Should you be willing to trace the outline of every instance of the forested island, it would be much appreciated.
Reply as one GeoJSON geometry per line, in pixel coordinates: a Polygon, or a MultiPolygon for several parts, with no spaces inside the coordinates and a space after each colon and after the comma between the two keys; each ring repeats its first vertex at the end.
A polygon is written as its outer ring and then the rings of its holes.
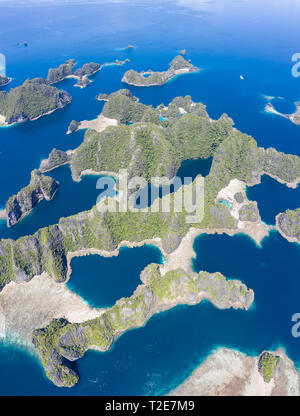
{"type": "Polygon", "coordinates": [[[173,78],[178,75],[190,73],[199,71],[199,68],[193,66],[190,62],[186,60],[180,55],[177,55],[169,65],[171,67],[167,70],[162,72],[152,71],[144,71],[140,73],[134,70],[130,70],[125,73],[121,81],[130,85],[139,86],[154,86],[163,85],[173,78]]]}
{"type": "Polygon", "coordinates": [[[38,329],[33,332],[32,341],[37,351],[48,378],[57,386],[72,387],[78,382],[79,376],[74,370],[69,363],[82,357],[88,349],[96,349],[100,351],[106,351],[111,347],[116,338],[129,329],[142,326],[157,312],[169,309],[179,304],[186,304],[193,305],[198,303],[203,299],[208,299],[219,308],[226,309],[231,307],[248,309],[252,304],[255,294],[239,281],[235,280],[228,281],[224,276],[219,273],[211,274],[206,272],[190,275],[180,268],[161,275],[158,264],[149,264],[141,275],[143,284],[139,285],[131,297],[119,299],[113,307],[106,310],[100,317],[78,324],[72,324],[64,319],[54,320],[46,327],[42,329],[38,329]]]}
{"type": "Polygon", "coordinates": [[[6,208],[5,208],[7,219],[7,226],[10,227],[14,225],[19,221],[33,209],[35,205],[44,199],[50,201],[54,196],[58,188],[59,183],[52,178],[48,176],[42,175],[38,170],[34,170],[31,174],[30,184],[22,189],[15,195],[9,198],[6,204],[6,208]]]}
{"type": "Polygon", "coordinates": [[[70,103],[72,99],[68,92],[59,90],[55,87],[50,85],[45,79],[41,78],[27,79],[22,85],[11,89],[8,93],[4,91],[0,91],[0,114],[4,120],[0,120],[0,125],[9,125],[37,119],[56,110],[64,107],[70,103]]]}
{"type": "Polygon", "coordinates": [[[284,350],[281,348],[275,351],[264,351],[257,357],[244,354],[234,349],[224,348],[220,348],[212,352],[190,376],[180,385],[169,393],[170,395],[181,396],[292,396],[299,396],[300,392],[300,376],[299,372],[292,361],[288,358],[284,350]]]}
{"type": "Polygon", "coordinates": [[[41,173],[45,173],[50,171],[69,162],[70,160],[70,152],[65,152],[54,148],[49,155],[47,159],[42,160],[41,164],[40,165],[39,170],[41,173]]]}
{"type": "Polygon", "coordinates": [[[288,241],[300,243],[300,208],[293,210],[286,210],[285,212],[281,213],[276,216],[276,224],[279,231],[288,241]]]}

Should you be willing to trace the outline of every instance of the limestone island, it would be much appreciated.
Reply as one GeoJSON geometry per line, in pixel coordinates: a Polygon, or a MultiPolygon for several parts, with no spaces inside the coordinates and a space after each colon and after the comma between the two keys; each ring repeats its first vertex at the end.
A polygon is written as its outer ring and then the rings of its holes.
{"type": "Polygon", "coordinates": [[[50,85],[44,78],[27,79],[23,85],[11,89],[8,93],[4,91],[0,91],[0,126],[5,126],[23,122],[35,120],[58,109],[63,108],[70,103],[72,99],[68,92],[60,90],[55,87],[50,85]]]}
{"type": "Polygon", "coordinates": [[[199,71],[199,68],[194,66],[188,61],[184,59],[181,55],[177,55],[169,65],[170,67],[167,71],[159,72],[155,72],[150,70],[139,73],[134,70],[130,70],[125,73],[122,79],[122,82],[130,85],[139,86],[157,86],[166,84],[170,80],[178,75],[196,72],[199,71]]]}
{"type": "Polygon", "coordinates": [[[300,375],[293,362],[288,358],[283,349],[279,349],[275,351],[264,351],[257,357],[247,355],[233,349],[225,348],[219,348],[209,355],[207,359],[179,386],[170,392],[169,395],[182,396],[300,396],[300,375]]]}
{"type": "Polygon", "coordinates": [[[91,63],[87,63],[85,64],[80,68],[75,71],[73,75],[69,76],[77,79],[77,83],[74,85],[81,88],[85,88],[87,86],[91,83],[91,81],[88,77],[93,75],[97,73],[101,68],[101,64],[92,62],[91,63]]]}
{"type": "Polygon", "coordinates": [[[77,83],[73,86],[84,88],[88,86],[92,82],[89,78],[106,66],[115,65],[121,66],[126,63],[131,61],[128,58],[123,61],[116,59],[116,61],[112,63],[105,63],[102,65],[93,62],[84,64],[82,67],[74,71],[74,66],[76,65],[76,61],[74,59],[70,59],[56,68],[50,68],[47,76],[47,80],[50,84],[54,84],[68,78],[73,78],[77,80],[77,83]]]}
{"type": "MultiPolygon", "coordinates": [[[[118,176],[120,169],[127,169],[129,178],[142,175],[148,182],[155,176],[173,178],[184,160],[213,157],[211,170],[204,179],[205,193],[196,204],[195,209],[204,207],[204,216],[197,222],[189,223],[190,213],[183,207],[181,213],[173,208],[179,192],[191,193],[196,181],[156,200],[150,208],[121,211],[118,196],[109,199],[117,205],[113,212],[102,209],[108,202],[103,199],[89,210],[62,219],[56,224],[40,229],[36,233],[15,240],[0,239],[0,298],[5,322],[23,333],[25,326],[31,347],[39,357],[49,379],[58,386],[74,386],[80,377],[70,362],[82,357],[88,349],[107,351],[121,334],[130,329],[142,326],[156,313],[181,304],[195,305],[205,298],[221,309],[230,308],[250,309],[255,293],[238,280],[228,280],[221,273],[196,272],[192,270],[193,247],[194,239],[202,233],[248,234],[259,243],[270,230],[263,228],[256,205],[247,200],[244,187],[259,183],[263,174],[269,175],[286,184],[294,184],[300,181],[300,157],[258,147],[254,138],[233,128],[233,121],[224,113],[217,121],[210,118],[203,104],[193,102],[190,96],[176,98],[169,104],[156,107],[143,104],[127,90],[120,90],[109,95],[98,120],[107,123],[98,130],[91,128],[86,131],[83,142],[73,152],[64,154],[54,150],[42,167],[47,170],[63,163],[70,163],[73,179],[78,182],[86,173],[107,174],[116,177],[116,191],[119,190],[118,176]],[[141,275],[141,283],[131,297],[119,299],[113,307],[102,310],[84,307],[80,297],[72,298],[74,303],[68,305],[68,314],[57,301],[58,292],[65,299],[71,296],[64,284],[71,278],[71,262],[74,257],[95,254],[107,257],[117,256],[121,247],[137,247],[151,243],[159,248],[164,257],[164,264],[149,264],[141,275]],[[164,204],[169,199],[171,208],[167,213],[155,208],[164,204]],[[18,311],[10,308],[8,299],[19,299],[18,311]],[[48,294],[45,299],[41,299],[40,291],[47,288],[48,294]],[[24,318],[23,310],[30,311],[24,318]]],[[[260,370],[267,382],[271,370],[276,371],[273,360],[267,356],[261,363],[260,370]]]]}
{"type": "Polygon", "coordinates": [[[283,117],[286,118],[296,125],[300,125],[300,102],[296,102],[295,105],[296,105],[296,109],[294,113],[292,114],[284,114],[280,112],[277,111],[272,104],[273,103],[268,102],[265,107],[265,111],[269,113],[272,113],[283,117]]]}
{"type": "Polygon", "coordinates": [[[47,159],[42,160],[41,164],[40,165],[39,170],[41,173],[45,173],[65,164],[69,163],[70,159],[70,151],[65,152],[54,148],[49,155],[47,159]]]}
{"type": "Polygon", "coordinates": [[[0,74],[0,87],[3,87],[9,84],[12,80],[12,78],[10,78],[2,74],[0,74]]]}
{"type": "Polygon", "coordinates": [[[75,132],[78,131],[79,125],[80,127],[80,122],[78,122],[74,120],[72,120],[69,126],[66,134],[70,134],[75,132]]]}
{"type": "Polygon", "coordinates": [[[50,68],[47,77],[47,81],[52,84],[59,82],[67,78],[73,78],[77,80],[76,86],[81,88],[85,87],[91,83],[91,81],[88,77],[93,75],[101,69],[101,65],[93,62],[84,64],[83,66],[75,71],[73,71],[74,66],[76,65],[76,61],[73,59],[68,60],[57,68],[50,68]]]}
{"type": "Polygon", "coordinates": [[[7,218],[7,226],[10,227],[14,225],[30,212],[31,212],[35,205],[44,199],[49,202],[54,196],[60,184],[51,177],[42,175],[38,170],[33,170],[31,173],[31,180],[29,185],[25,187],[7,201],[5,210],[7,218]]]}
{"type": "Polygon", "coordinates": [[[73,68],[76,64],[76,61],[73,59],[69,59],[71,60],[68,60],[57,68],[50,68],[48,72],[47,78],[46,78],[49,83],[52,84],[59,82],[63,80],[68,76],[73,74],[73,68]]]}
{"type": "Polygon", "coordinates": [[[288,209],[284,212],[277,215],[276,218],[276,225],[278,230],[284,238],[291,242],[300,243],[300,208],[293,210],[288,209]]]}

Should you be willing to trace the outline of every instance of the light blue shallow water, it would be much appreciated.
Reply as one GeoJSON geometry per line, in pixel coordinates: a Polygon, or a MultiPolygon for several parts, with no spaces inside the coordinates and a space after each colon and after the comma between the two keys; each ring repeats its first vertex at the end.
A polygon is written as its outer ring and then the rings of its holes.
{"type": "MultiPolygon", "coordinates": [[[[62,4],[13,8],[9,5],[1,8],[0,51],[7,56],[7,74],[15,79],[6,89],[21,84],[26,77],[45,76],[49,67],[55,67],[69,58],[75,58],[79,65],[92,61],[102,63],[130,57],[131,62],[122,67],[108,66],[95,75],[92,84],[84,90],[73,87],[73,80],[62,81],[58,86],[70,92],[73,97],[72,105],[34,122],[0,129],[0,171],[1,179],[0,206],[4,205],[7,198],[29,182],[30,171],[38,166],[54,147],[64,150],[76,148],[83,139],[83,131],[69,136],[65,134],[71,120],[91,119],[100,113],[103,105],[94,98],[100,92],[109,93],[123,87],[121,80],[124,70],[165,70],[179,49],[186,48],[194,64],[206,70],[187,76],[181,76],[161,87],[147,88],[130,87],[131,91],[147,104],[169,103],[175,96],[190,94],[193,100],[203,102],[212,118],[217,118],[224,112],[234,119],[236,128],[254,136],[260,146],[273,146],[279,150],[300,155],[300,128],[285,119],[263,111],[266,101],[261,94],[285,97],[273,103],[282,112],[293,112],[293,102],[300,98],[299,80],[291,77],[291,55],[298,51],[300,6],[298,1],[281,2],[250,0],[240,1],[224,0],[219,2],[176,2],[168,3],[142,2],[112,3],[69,5],[62,4]],[[138,47],[130,51],[118,50],[129,43],[138,47]],[[25,40],[29,42],[27,49],[17,44],[25,40]]],[[[26,352],[11,346],[0,344],[0,394],[156,394],[165,393],[182,381],[214,348],[224,345],[257,355],[264,349],[282,345],[293,360],[300,365],[299,341],[291,336],[291,314],[300,311],[298,295],[300,288],[299,245],[289,243],[274,231],[260,249],[246,236],[200,236],[195,243],[196,259],[194,263],[195,270],[220,271],[230,278],[239,278],[255,291],[255,305],[250,311],[218,310],[207,301],[193,307],[181,306],[152,318],[144,328],[130,331],[118,339],[111,351],[104,353],[89,352],[76,364],[82,378],[74,389],[58,389],[45,378],[39,363],[26,352]]],[[[112,304],[118,296],[128,296],[137,284],[139,270],[152,261],[159,261],[160,255],[152,246],[138,251],[122,251],[120,257],[112,259],[100,259],[93,256],[73,260],[73,273],[69,285],[91,303],[97,305],[112,304]],[[80,279],[85,276],[89,279],[85,286],[80,279]],[[105,280],[96,278],[98,270],[105,280]]],[[[16,238],[36,231],[39,227],[55,223],[61,217],[89,208],[94,204],[99,191],[95,189],[96,177],[84,177],[80,183],[73,183],[67,165],[50,174],[62,183],[54,201],[42,203],[25,219],[10,231],[0,222],[0,237],[16,238]]],[[[258,200],[263,220],[272,224],[276,214],[284,209],[299,206],[299,193],[264,177],[261,185],[248,189],[249,198],[258,200]]],[[[203,169],[203,164],[190,161],[182,167],[185,176],[194,176],[203,169]]]]}

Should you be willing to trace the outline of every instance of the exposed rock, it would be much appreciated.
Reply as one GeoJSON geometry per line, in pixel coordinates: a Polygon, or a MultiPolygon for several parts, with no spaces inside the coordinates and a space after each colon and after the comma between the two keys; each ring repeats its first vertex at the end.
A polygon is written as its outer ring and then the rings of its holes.
{"type": "Polygon", "coordinates": [[[0,114],[4,116],[6,123],[10,124],[24,122],[30,120],[34,120],[42,116],[64,107],[70,103],[72,99],[70,95],[67,92],[59,90],[53,86],[49,85],[47,81],[42,78],[27,79],[22,86],[11,89],[8,93],[4,91],[0,92],[0,114]]]}
{"type": "Polygon", "coordinates": [[[243,204],[244,198],[243,193],[241,192],[237,192],[234,196],[235,199],[237,203],[241,204],[242,202],[243,204]]]}
{"type": "Polygon", "coordinates": [[[101,67],[101,65],[97,63],[91,62],[92,63],[87,63],[82,66],[81,68],[77,69],[74,73],[74,75],[79,77],[80,78],[84,77],[85,76],[90,76],[96,73],[101,67]]]}
{"type": "Polygon", "coordinates": [[[78,128],[80,124],[81,123],[74,120],[72,120],[68,128],[67,134],[70,134],[75,132],[78,131],[78,128]]]}
{"type": "Polygon", "coordinates": [[[48,72],[47,81],[52,84],[63,80],[68,76],[73,74],[73,68],[77,62],[73,59],[71,59],[62,64],[57,68],[50,68],[48,72]]]}
{"type": "Polygon", "coordinates": [[[58,386],[69,387],[75,385],[78,380],[78,375],[74,373],[69,363],[62,358],[72,361],[82,357],[88,349],[109,350],[116,338],[129,329],[142,326],[156,313],[163,310],[167,310],[179,304],[195,305],[203,299],[208,299],[218,307],[224,309],[232,307],[248,309],[254,298],[254,292],[236,280],[227,281],[225,277],[218,273],[211,274],[206,272],[201,272],[197,274],[187,274],[181,269],[172,270],[162,276],[156,265],[152,264],[143,272],[141,278],[146,282],[139,286],[130,298],[123,298],[97,318],[78,324],[72,324],[64,320],[53,320],[49,325],[42,329],[34,330],[32,340],[49,379],[58,386]]]}
{"type": "Polygon", "coordinates": [[[65,152],[54,148],[49,155],[47,159],[42,160],[39,170],[42,173],[48,172],[56,168],[69,162],[70,159],[67,153],[65,152]]]}
{"type": "Polygon", "coordinates": [[[269,352],[263,352],[260,356],[258,362],[258,369],[260,373],[263,377],[265,382],[268,383],[273,379],[274,373],[278,367],[280,362],[280,357],[276,356],[269,352]]]}
{"type": "Polygon", "coordinates": [[[53,197],[58,189],[59,183],[52,178],[51,177],[42,175],[38,170],[34,170],[31,174],[31,180],[29,185],[19,191],[17,195],[10,197],[6,204],[7,226],[10,227],[14,225],[21,219],[31,211],[37,203],[44,199],[50,201],[53,197]]]}
{"type": "Polygon", "coordinates": [[[145,72],[138,73],[137,71],[131,70],[127,71],[122,78],[122,82],[132,85],[137,86],[147,86],[162,85],[166,83],[177,75],[194,72],[198,71],[199,69],[186,60],[180,55],[177,55],[170,64],[170,68],[166,71],[162,72],[155,72],[150,70],[145,72]]]}

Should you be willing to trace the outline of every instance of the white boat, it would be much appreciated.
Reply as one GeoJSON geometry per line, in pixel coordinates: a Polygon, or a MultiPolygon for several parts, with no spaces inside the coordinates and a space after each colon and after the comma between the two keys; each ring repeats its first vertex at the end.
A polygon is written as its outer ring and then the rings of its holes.
{"type": "Polygon", "coordinates": [[[240,78],[242,80],[244,80],[244,77],[241,73],[240,78]]]}

